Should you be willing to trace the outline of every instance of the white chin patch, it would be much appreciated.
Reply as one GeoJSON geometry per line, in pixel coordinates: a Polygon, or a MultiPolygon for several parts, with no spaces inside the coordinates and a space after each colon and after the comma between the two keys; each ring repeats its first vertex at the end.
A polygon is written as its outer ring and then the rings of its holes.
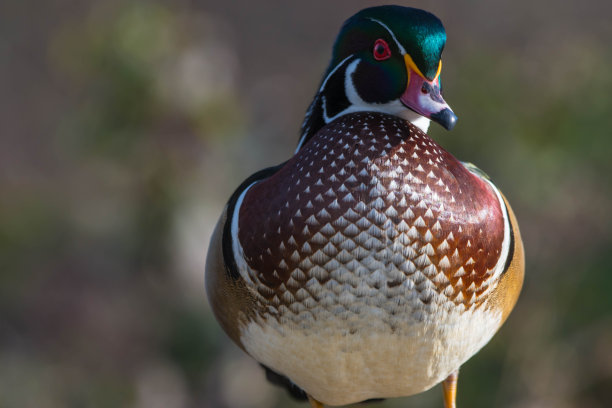
{"type": "Polygon", "coordinates": [[[368,111],[385,113],[397,116],[408,121],[416,126],[426,133],[429,127],[430,121],[429,119],[407,108],[404,105],[399,98],[387,103],[378,104],[365,102],[359,95],[352,80],[353,74],[361,60],[357,59],[348,65],[345,75],[345,90],[346,96],[350,103],[350,107],[330,118],[327,113],[326,101],[323,98],[323,113],[325,122],[328,123],[340,116],[349,113],[360,111],[368,111]]]}

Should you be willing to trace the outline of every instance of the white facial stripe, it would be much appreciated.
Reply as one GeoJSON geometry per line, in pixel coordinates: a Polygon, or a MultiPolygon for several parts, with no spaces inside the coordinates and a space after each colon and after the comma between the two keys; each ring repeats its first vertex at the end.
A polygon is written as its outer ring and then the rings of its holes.
{"type": "Polygon", "coordinates": [[[374,111],[376,110],[374,105],[368,104],[358,95],[352,80],[352,76],[361,60],[357,59],[348,66],[345,72],[345,88],[346,96],[350,103],[349,107],[335,115],[330,117],[327,112],[326,98],[323,95],[322,102],[323,118],[325,123],[329,123],[339,117],[346,114],[354,112],[367,110],[374,111]]]}
{"type": "Polygon", "coordinates": [[[319,90],[319,92],[323,92],[322,91],[325,87],[327,82],[332,75],[349,59],[354,55],[352,54],[351,54],[335,66],[326,77],[323,82],[319,90]]]}
{"type": "Polygon", "coordinates": [[[397,39],[393,32],[391,31],[387,25],[377,19],[369,18],[370,20],[375,22],[379,24],[388,31],[391,36],[400,50],[402,54],[403,55],[407,54],[406,50],[404,48],[397,39]]]}
{"type": "MultiPolygon", "coordinates": [[[[330,77],[354,55],[351,54],[335,66],[325,78],[322,83],[319,89],[318,94],[322,92],[326,85],[330,77]]],[[[306,130],[302,135],[299,140],[296,148],[294,154],[298,152],[301,148],[304,142],[307,132],[306,130]]],[[[314,105],[311,105],[305,116],[304,123],[308,120],[311,115],[314,105]]],[[[324,119],[328,124],[325,108],[325,101],[323,97],[323,105],[324,119]]]]}
{"type": "Polygon", "coordinates": [[[346,96],[350,103],[349,107],[335,116],[331,117],[328,116],[326,110],[324,110],[324,117],[327,124],[338,117],[345,114],[358,111],[370,111],[387,113],[395,115],[399,115],[405,108],[398,99],[387,103],[369,103],[363,100],[359,95],[353,82],[353,75],[361,61],[362,60],[358,59],[354,61],[347,67],[345,77],[345,86],[346,96]]]}
{"type": "Polygon", "coordinates": [[[410,122],[425,132],[427,132],[430,122],[430,120],[415,112],[406,108],[399,99],[384,103],[379,104],[375,103],[369,103],[365,101],[359,96],[352,80],[352,76],[361,60],[357,59],[347,67],[345,75],[345,86],[346,96],[350,103],[349,107],[333,116],[329,116],[327,112],[326,100],[323,95],[322,102],[323,118],[326,124],[331,122],[339,117],[350,113],[362,111],[379,112],[394,115],[402,118],[410,122]]]}

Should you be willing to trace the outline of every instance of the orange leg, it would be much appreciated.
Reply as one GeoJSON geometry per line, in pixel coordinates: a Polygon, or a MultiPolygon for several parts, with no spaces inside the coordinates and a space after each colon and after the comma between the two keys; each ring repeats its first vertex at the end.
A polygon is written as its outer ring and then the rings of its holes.
{"type": "Polygon", "coordinates": [[[312,408],[324,408],[323,404],[313,398],[309,395],[308,394],[308,399],[310,403],[312,408]]]}
{"type": "Polygon", "coordinates": [[[444,404],[444,408],[456,408],[456,398],[457,388],[458,374],[458,370],[449,375],[443,382],[444,404]]]}

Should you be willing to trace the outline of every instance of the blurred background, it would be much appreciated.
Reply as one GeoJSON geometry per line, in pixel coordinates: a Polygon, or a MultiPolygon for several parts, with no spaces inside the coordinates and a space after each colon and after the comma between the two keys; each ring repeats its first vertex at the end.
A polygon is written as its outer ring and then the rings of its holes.
{"type": "MultiPolygon", "coordinates": [[[[359,9],[383,2],[359,0],[291,2],[284,1],[96,0],[0,1],[0,407],[268,408],[303,407],[266,382],[260,368],[231,343],[216,324],[205,298],[203,278],[208,238],[227,198],[241,181],[256,170],[285,160],[294,150],[302,117],[327,66],[331,45],[342,22],[359,9]]],[[[458,402],[460,407],[612,407],[612,149],[611,2],[588,0],[570,2],[517,0],[510,2],[413,1],[400,3],[425,8],[442,18],[448,33],[443,75],[446,99],[461,119],[451,134],[434,124],[429,133],[458,158],[478,164],[504,191],[517,213],[527,253],[527,278],[517,307],[497,336],[461,370],[458,402]]],[[[442,407],[440,386],[421,395],[387,402],[371,407],[442,407]]]]}

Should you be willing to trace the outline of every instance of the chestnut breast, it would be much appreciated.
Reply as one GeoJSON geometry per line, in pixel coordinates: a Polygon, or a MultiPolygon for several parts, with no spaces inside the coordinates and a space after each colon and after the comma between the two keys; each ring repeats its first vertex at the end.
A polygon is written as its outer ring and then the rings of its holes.
{"type": "Polygon", "coordinates": [[[343,116],[324,127],[281,168],[272,176],[251,186],[244,196],[238,215],[238,238],[248,270],[243,272],[263,303],[272,306],[273,314],[285,310],[299,311],[321,302],[332,308],[347,290],[353,302],[371,303],[369,299],[389,300],[401,304],[403,299],[411,299],[412,305],[450,302],[451,305],[468,309],[482,304],[499,279],[505,219],[499,196],[490,183],[471,172],[418,128],[397,117],[378,113],[356,113],[343,116]]]}

